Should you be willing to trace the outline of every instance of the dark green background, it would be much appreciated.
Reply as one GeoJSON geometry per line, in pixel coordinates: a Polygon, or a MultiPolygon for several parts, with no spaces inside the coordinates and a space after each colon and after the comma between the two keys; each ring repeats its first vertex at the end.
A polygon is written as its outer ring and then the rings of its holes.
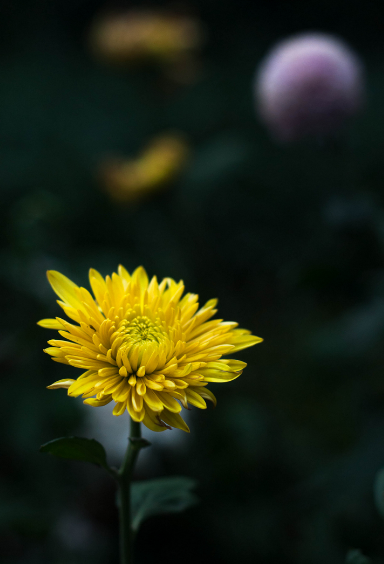
{"type": "Polygon", "coordinates": [[[2,322],[0,340],[2,417],[0,511],[2,564],[68,564],[117,562],[117,518],[114,506],[114,486],[100,469],[39,455],[39,445],[58,436],[74,434],[87,415],[80,402],[44,388],[56,379],[73,376],[70,368],[52,363],[41,351],[52,334],[35,326],[38,319],[59,314],[44,273],[55,268],[85,286],[90,266],[107,275],[121,262],[130,270],[143,263],[150,275],[184,278],[188,291],[198,292],[203,302],[215,296],[220,298],[220,318],[234,320],[265,339],[264,343],[237,356],[250,365],[235,383],[211,386],[219,401],[216,410],[194,411],[189,434],[181,445],[175,429],[175,445],[154,445],[153,463],[141,464],[137,478],[177,474],[199,478],[202,503],[182,516],[155,517],[143,526],[137,542],[137,564],[162,561],[282,564],[343,564],[348,547],[359,547],[377,563],[384,562],[384,525],[374,506],[372,487],[375,474],[384,464],[384,158],[384,96],[382,10],[379,2],[191,0],[189,7],[204,22],[207,40],[202,52],[202,74],[196,82],[184,87],[170,83],[156,67],[126,72],[95,62],[86,49],[86,34],[93,16],[105,3],[92,0],[0,1],[0,226],[3,242],[0,264],[2,322]],[[320,145],[308,142],[287,146],[274,144],[255,115],[251,84],[257,64],[277,40],[307,29],[338,33],[360,54],[366,66],[367,100],[366,110],[334,141],[320,145]],[[126,208],[114,204],[98,189],[96,169],[105,155],[136,155],[151,136],[169,129],[179,129],[191,139],[192,159],[181,177],[169,191],[126,208]]]}

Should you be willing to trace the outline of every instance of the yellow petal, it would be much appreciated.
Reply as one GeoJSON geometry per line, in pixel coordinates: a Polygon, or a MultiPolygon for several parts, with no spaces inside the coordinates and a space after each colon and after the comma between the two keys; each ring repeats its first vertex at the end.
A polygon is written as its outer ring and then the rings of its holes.
{"type": "Polygon", "coordinates": [[[48,319],[43,319],[36,323],[40,326],[44,328],[51,329],[56,329],[60,330],[65,328],[64,327],[57,319],[52,319],[46,318],[48,319]]]}
{"type": "Polygon", "coordinates": [[[96,374],[97,373],[93,370],[87,370],[87,371],[80,375],[77,379],[78,380],[83,379],[94,374],[96,374]]]}
{"type": "Polygon", "coordinates": [[[140,296],[143,297],[144,294],[148,287],[149,280],[147,274],[145,270],[142,266],[140,266],[133,272],[132,277],[132,281],[138,288],[140,292],[140,296]]]}
{"type": "Polygon", "coordinates": [[[206,409],[207,407],[206,403],[199,393],[198,393],[194,391],[189,388],[188,387],[185,391],[187,398],[188,403],[197,407],[201,409],[206,409]]]}
{"type": "Polygon", "coordinates": [[[99,399],[92,398],[84,400],[84,404],[90,405],[95,407],[104,406],[108,404],[112,401],[112,398],[110,396],[102,399],[97,400],[99,399]]]}
{"type": "Polygon", "coordinates": [[[146,386],[144,382],[140,381],[136,383],[136,391],[139,395],[144,396],[146,392],[146,386]]]}
{"type": "Polygon", "coordinates": [[[57,300],[57,302],[64,311],[67,316],[71,319],[79,323],[80,323],[81,319],[79,313],[79,308],[77,309],[73,307],[66,305],[65,302],[61,301],[62,300],[57,300]]]}
{"type": "Polygon", "coordinates": [[[161,412],[164,408],[163,403],[153,391],[147,388],[146,393],[143,397],[144,401],[148,406],[150,409],[156,412],[161,412]]]}
{"type": "Polygon", "coordinates": [[[239,372],[246,368],[247,364],[237,360],[222,359],[212,362],[208,362],[204,368],[210,368],[217,369],[221,371],[223,370],[226,371],[239,372]]]}
{"type": "Polygon", "coordinates": [[[118,268],[118,273],[123,282],[124,288],[126,289],[131,279],[131,277],[128,271],[121,265],[119,265],[118,268]]]}
{"type": "Polygon", "coordinates": [[[236,352],[255,345],[259,343],[263,342],[263,339],[254,335],[250,334],[249,330],[239,329],[233,330],[229,336],[228,342],[232,343],[235,347],[230,351],[230,355],[236,352]]]}
{"type": "Polygon", "coordinates": [[[157,415],[153,412],[147,407],[146,406],[143,422],[144,425],[151,430],[157,432],[162,432],[168,429],[168,427],[162,422],[160,420],[157,415]]]}
{"type": "Polygon", "coordinates": [[[164,389],[164,386],[161,384],[155,382],[150,378],[145,377],[143,378],[145,385],[146,383],[146,387],[152,389],[152,390],[161,391],[164,389]]]}
{"type": "Polygon", "coordinates": [[[132,405],[133,407],[136,412],[140,412],[143,408],[143,397],[136,393],[136,392],[135,388],[131,388],[131,397],[132,405]]]}
{"type": "Polygon", "coordinates": [[[139,345],[134,345],[130,350],[128,355],[128,359],[130,364],[133,371],[137,370],[138,361],[141,350],[139,345]]]}
{"type": "Polygon", "coordinates": [[[124,402],[117,402],[113,410],[113,415],[118,416],[122,415],[125,411],[127,406],[127,402],[126,401],[124,402]]]}
{"type": "Polygon", "coordinates": [[[202,397],[212,402],[215,408],[217,404],[217,402],[216,398],[214,395],[210,390],[204,387],[200,387],[196,389],[192,388],[188,388],[192,391],[192,390],[196,392],[202,397]]]}
{"type": "Polygon", "coordinates": [[[170,411],[174,413],[179,413],[182,409],[179,403],[171,396],[168,393],[164,392],[154,392],[166,408],[170,411]]]}
{"type": "Polygon", "coordinates": [[[56,361],[54,362],[62,363],[67,365],[69,364],[67,360],[65,358],[55,357],[54,357],[50,360],[56,361]]]}
{"type": "Polygon", "coordinates": [[[98,386],[97,387],[105,393],[113,393],[119,387],[122,380],[122,379],[119,374],[115,377],[112,377],[107,380],[109,381],[103,382],[98,386]]]}
{"type": "MultiPolygon", "coordinates": [[[[148,359],[146,360],[145,365],[145,370],[147,374],[150,374],[157,369],[159,361],[159,356],[158,349],[154,347],[148,359]]],[[[142,360],[142,364],[144,364],[143,362],[142,360]]]]}
{"type": "Polygon", "coordinates": [[[96,374],[88,377],[77,380],[72,384],[68,390],[68,395],[76,397],[84,393],[87,393],[93,388],[95,384],[100,378],[97,373],[96,374]]]}
{"type": "Polygon", "coordinates": [[[60,273],[56,271],[48,271],[47,274],[48,280],[56,294],[67,304],[75,309],[83,309],[83,306],[81,302],[78,298],[78,293],[79,287],[75,284],[68,278],[60,273]]]}
{"type": "Polygon", "coordinates": [[[49,389],[56,389],[63,388],[68,389],[75,381],[76,380],[68,379],[64,379],[55,382],[47,387],[49,389]]]}
{"type": "Polygon", "coordinates": [[[99,305],[101,306],[107,289],[105,281],[99,272],[94,269],[90,269],[89,274],[89,279],[92,290],[94,294],[99,305]]]}
{"type": "Polygon", "coordinates": [[[145,374],[145,366],[141,366],[137,371],[137,377],[143,377],[145,374]]]}
{"type": "Polygon", "coordinates": [[[112,393],[112,397],[115,402],[122,402],[126,400],[130,391],[130,387],[126,380],[127,379],[123,379],[117,386],[110,390],[109,389],[109,393],[112,393]]]}
{"type": "Polygon", "coordinates": [[[143,405],[140,411],[136,411],[136,410],[133,405],[132,400],[132,393],[131,393],[127,400],[127,407],[129,414],[133,420],[137,422],[141,422],[144,418],[145,416],[145,409],[143,405]]]}
{"type": "Polygon", "coordinates": [[[56,347],[48,347],[45,349],[43,349],[44,352],[52,356],[57,357],[64,357],[65,355],[61,349],[62,348],[56,347]]]}
{"type": "Polygon", "coordinates": [[[185,390],[179,391],[173,390],[175,391],[170,392],[170,395],[176,399],[180,401],[184,408],[188,409],[187,397],[184,391],[185,390]]]}
{"type": "Polygon", "coordinates": [[[203,368],[199,369],[199,373],[204,377],[204,382],[228,382],[233,380],[237,378],[241,375],[241,370],[240,372],[220,371],[215,369],[203,368]]]}
{"type": "Polygon", "coordinates": [[[160,415],[161,420],[172,427],[178,428],[184,431],[189,433],[190,432],[189,428],[185,422],[179,414],[170,412],[166,410],[164,410],[160,415]]]}

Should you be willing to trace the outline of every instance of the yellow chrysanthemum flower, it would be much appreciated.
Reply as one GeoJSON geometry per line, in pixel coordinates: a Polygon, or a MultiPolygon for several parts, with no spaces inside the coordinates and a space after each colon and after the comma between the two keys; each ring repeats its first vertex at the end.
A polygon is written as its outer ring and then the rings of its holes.
{"type": "Polygon", "coordinates": [[[131,63],[150,60],[166,63],[170,63],[180,60],[184,60],[185,56],[196,52],[200,47],[205,37],[199,21],[192,17],[163,10],[131,10],[126,12],[110,14],[104,14],[95,19],[90,32],[90,46],[95,55],[102,59],[115,63],[131,63]]]}
{"type": "Polygon", "coordinates": [[[105,189],[117,203],[132,202],[157,191],[165,187],[177,177],[185,166],[189,155],[189,148],[186,141],[182,135],[174,133],[156,136],[137,158],[122,160],[109,160],[104,163],[100,171],[100,178],[105,189]]]}
{"type": "Polygon", "coordinates": [[[223,356],[254,345],[263,340],[244,329],[236,329],[237,323],[211,319],[216,312],[217,300],[210,300],[199,310],[198,295],[189,293],[182,298],[184,287],[182,280],[178,283],[167,277],[159,284],[155,276],[150,282],[144,269],[140,266],[131,275],[120,265],[118,271],[105,279],[95,270],[90,270],[90,284],[96,299],[84,288],[78,286],[59,272],[51,271],[47,273],[50,284],[62,301],[57,301],[68,317],[78,324],[74,325],[60,318],[40,320],[39,326],[57,330],[64,339],[47,341],[52,346],[44,350],[56,361],[86,370],[78,379],[60,380],[47,387],[51,389],[67,388],[70,396],[82,396],[90,406],[102,406],[114,401],[113,415],[122,415],[127,409],[133,421],[142,422],[152,431],[161,431],[173,426],[188,432],[189,428],[179,414],[183,405],[186,409],[189,404],[205,409],[207,399],[216,404],[216,397],[206,387],[209,382],[227,382],[239,377],[246,364],[237,360],[222,359],[223,356]]]}

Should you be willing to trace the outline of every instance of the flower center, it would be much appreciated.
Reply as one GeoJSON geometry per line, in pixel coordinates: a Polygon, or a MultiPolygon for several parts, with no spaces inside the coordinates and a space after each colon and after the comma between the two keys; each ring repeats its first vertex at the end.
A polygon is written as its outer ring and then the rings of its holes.
{"type": "Polygon", "coordinates": [[[146,344],[155,343],[159,344],[165,340],[165,333],[161,326],[155,323],[145,316],[137,316],[132,321],[124,320],[121,322],[120,333],[125,336],[124,344],[146,344]]]}

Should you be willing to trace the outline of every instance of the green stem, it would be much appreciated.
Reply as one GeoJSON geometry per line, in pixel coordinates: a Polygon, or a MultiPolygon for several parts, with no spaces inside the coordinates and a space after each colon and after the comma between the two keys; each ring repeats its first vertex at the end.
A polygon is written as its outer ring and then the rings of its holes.
{"type": "Polygon", "coordinates": [[[132,564],[133,560],[133,532],[131,526],[131,493],[130,489],[132,476],[134,468],[140,449],[144,446],[141,440],[141,428],[140,423],[131,420],[129,443],[126,452],[124,460],[118,474],[118,479],[120,498],[119,510],[120,530],[120,564],[132,564]]]}

